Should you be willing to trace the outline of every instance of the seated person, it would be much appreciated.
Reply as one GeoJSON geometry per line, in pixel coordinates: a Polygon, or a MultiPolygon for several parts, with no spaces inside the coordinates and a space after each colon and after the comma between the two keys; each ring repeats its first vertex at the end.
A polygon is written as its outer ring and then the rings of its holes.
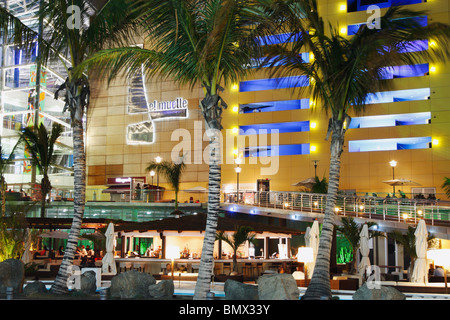
{"type": "Polygon", "coordinates": [[[166,264],[166,267],[163,273],[164,275],[168,275],[171,274],[172,270],[172,267],[170,263],[166,264]]]}

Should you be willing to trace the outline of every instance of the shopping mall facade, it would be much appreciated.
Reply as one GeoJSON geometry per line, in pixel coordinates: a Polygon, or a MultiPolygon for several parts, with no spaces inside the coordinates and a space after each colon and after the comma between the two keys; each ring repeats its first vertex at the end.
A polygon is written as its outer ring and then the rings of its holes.
{"type": "MultiPolygon", "coordinates": [[[[198,106],[204,94],[201,87],[181,87],[171,80],[147,79],[140,72],[130,77],[119,77],[109,84],[91,75],[91,103],[86,117],[87,203],[104,201],[131,202],[140,207],[153,200],[173,200],[172,189],[163,176],[151,175],[145,170],[149,163],[159,157],[163,160],[176,161],[181,154],[187,166],[182,176],[180,202],[206,202],[205,194],[197,190],[208,189],[208,144],[203,116],[198,106]],[[138,182],[140,186],[148,185],[165,188],[164,192],[152,197],[135,196],[138,182]]],[[[450,176],[449,136],[450,132],[450,64],[425,62],[414,66],[400,66],[393,68],[388,80],[393,85],[391,90],[371,96],[366,111],[360,115],[352,115],[341,160],[340,190],[352,195],[376,194],[384,197],[394,189],[384,181],[397,178],[413,180],[416,184],[397,187],[410,199],[420,194],[448,201],[441,186],[446,176],[450,176]],[[392,160],[396,161],[395,168],[390,165],[392,160]]],[[[252,202],[255,192],[262,191],[296,192],[302,190],[297,183],[311,177],[328,177],[330,152],[329,141],[325,140],[329,118],[302,89],[283,86],[284,79],[270,79],[266,70],[255,71],[251,76],[225,88],[222,97],[229,107],[222,114],[222,192],[228,194],[241,190],[241,200],[252,202]]],[[[4,45],[2,49],[2,66],[0,124],[1,144],[10,150],[17,140],[17,129],[38,117],[49,127],[56,121],[66,128],[57,146],[59,164],[53,168],[50,178],[53,184],[52,199],[59,200],[72,197],[73,180],[72,169],[72,139],[69,115],[62,112],[64,102],[53,97],[56,90],[67,76],[66,70],[56,63],[47,66],[41,81],[41,97],[38,114],[30,104],[35,86],[35,55],[25,55],[20,48],[4,45]]],[[[319,10],[326,20],[338,27],[343,36],[350,36],[371,14],[366,10],[372,1],[352,0],[343,1],[319,0],[319,10]]],[[[28,156],[21,151],[5,177],[11,189],[31,191],[33,173],[28,156]]],[[[449,23],[449,1],[435,0],[431,1],[407,0],[407,8],[427,11],[427,15],[416,18],[423,24],[433,21],[449,23]]],[[[7,1],[8,5],[26,20],[34,11],[29,7],[20,7],[21,1],[7,1]]],[[[395,0],[376,2],[382,8],[396,4],[395,0]]],[[[436,44],[431,40],[421,43],[424,50],[436,44]]],[[[224,197],[223,202],[233,202],[233,198],[224,197]]],[[[103,213],[106,207],[98,207],[96,212],[103,213]]],[[[305,52],[304,58],[309,59],[309,53],[305,52]]],[[[272,41],[283,39],[282,35],[272,41]]]]}
{"type": "MultiPolygon", "coordinates": [[[[364,114],[352,116],[342,156],[340,189],[353,193],[377,193],[385,195],[393,191],[391,186],[383,182],[395,178],[407,179],[418,183],[397,188],[408,194],[436,194],[445,198],[441,186],[445,176],[449,175],[450,156],[448,143],[450,114],[448,104],[450,100],[449,79],[450,66],[442,63],[425,63],[417,65],[393,68],[388,81],[393,85],[391,91],[373,95],[364,114]],[[393,159],[398,163],[394,169],[390,164],[393,159]]],[[[180,87],[172,81],[156,79],[142,79],[141,74],[130,79],[120,78],[108,86],[104,83],[94,83],[92,101],[87,120],[87,144],[88,187],[104,187],[110,178],[144,177],[147,184],[151,178],[145,167],[158,156],[165,160],[174,160],[182,153],[188,166],[182,180],[181,190],[198,186],[207,187],[208,169],[206,158],[208,144],[199,103],[203,96],[201,88],[180,87]]],[[[229,106],[223,113],[222,190],[237,190],[237,178],[235,158],[240,158],[239,190],[257,190],[258,186],[277,191],[297,191],[301,189],[294,184],[310,177],[327,177],[330,157],[329,142],[325,140],[329,117],[312,101],[304,90],[284,87],[283,79],[269,79],[267,71],[257,71],[250,77],[225,88],[222,97],[229,106]]],[[[350,36],[361,23],[365,23],[370,15],[360,1],[319,1],[319,9],[326,19],[339,28],[342,34],[350,36]]],[[[427,16],[417,18],[424,24],[437,21],[448,23],[448,3],[444,1],[412,1],[408,8],[428,11],[427,16]]],[[[435,43],[430,41],[422,43],[424,50],[435,43]]],[[[162,179],[161,184],[167,187],[162,179]]]]}

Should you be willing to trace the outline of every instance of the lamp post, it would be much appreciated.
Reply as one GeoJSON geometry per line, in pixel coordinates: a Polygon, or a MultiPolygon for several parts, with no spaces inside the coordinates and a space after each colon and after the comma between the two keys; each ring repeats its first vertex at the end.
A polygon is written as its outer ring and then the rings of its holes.
{"type": "Polygon", "coordinates": [[[236,185],[237,198],[236,202],[239,203],[239,175],[242,169],[239,165],[242,163],[242,159],[240,158],[236,158],[235,161],[236,164],[235,171],[237,175],[237,187],[236,185]]]}
{"type": "Polygon", "coordinates": [[[151,170],[153,171],[150,171],[151,181],[152,199],[154,199],[153,186],[154,181],[155,171],[151,170]]]}
{"type": "MultiPolygon", "coordinates": [[[[156,200],[159,200],[159,171],[157,171],[157,183],[156,196],[156,200]]],[[[162,159],[160,156],[157,156],[155,159],[155,160],[157,164],[161,163],[162,159]]]]}
{"type": "MultiPolygon", "coordinates": [[[[392,168],[392,175],[393,175],[392,179],[395,180],[395,171],[394,171],[397,164],[397,161],[393,160],[389,162],[389,163],[392,168]]],[[[393,196],[395,196],[395,185],[393,185],[393,196]]]]}
{"type": "Polygon", "coordinates": [[[314,168],[315,172],[314,177],[318,176],[317,175],[317,162],[318,164],[319,160],[312,160],[314,163],[314,168]]]}

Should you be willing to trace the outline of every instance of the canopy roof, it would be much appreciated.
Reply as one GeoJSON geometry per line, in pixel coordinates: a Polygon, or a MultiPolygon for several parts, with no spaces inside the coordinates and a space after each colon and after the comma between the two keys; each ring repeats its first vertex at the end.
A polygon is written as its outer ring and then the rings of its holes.
{"type": "MultiPolygon", "coordinates": [[[[140,232],[155,231],[159,232],[168,231],[174,231],[178,232],[189,231],[203,232],[205,230],[206,222],[206,214],[202,213],[199,213],[195,215],[188,215],[177,218],[168,218],[161,220],[157,220],[145,222],[138,222],[120,225],[115,227],[115,232],[140,232]]],[[[299,230],[276,226],[245,220],[241,220],[219,217],[217,231],[231,232],[235,231],[237,226],[248,226],[252,228],[254,232],[259,233],[267,232],[294,235],[304,234],[304,232],[299,230]]]]}

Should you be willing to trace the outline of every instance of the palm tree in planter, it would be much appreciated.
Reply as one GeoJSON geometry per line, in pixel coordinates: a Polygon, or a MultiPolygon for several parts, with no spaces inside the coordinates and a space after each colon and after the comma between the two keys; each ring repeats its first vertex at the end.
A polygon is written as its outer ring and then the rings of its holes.
{"type": "Polygon", "coordinates": [[[279,11],[285,15],[286,27],[292,36],[292,42],[288,41],[284,44],[267,47],[267,66],[272,67],[274,75],[292,76],[292,85],[308,92],[316,105],[321,105],[330,117],[326,139],[331,138],[330,147],[330,161],[327,198],[322,233],[319,246],[319,250],[311,282],[303,298],[308,299],[331,299],[329,275],[330,256],[335,216],[335,207],[339,185],[341,155],[343,151],[345,135],[351,120],[350,113],[358,114],[365,110],[368,94],[383,91],[392,87],[393,83],[384,79],[392,66],[411,65],[445,59],[450,56],[450,29],[448,25],[434,22],[422,27],[414,18],[424,13],[396,7],[388,8],[386,12],[379,20],[379,28],[363,25],[352,37],[343,37],[331,24],[328,29],[317,10],[316,0],[294,0],[286,3],[280,2],[284,9],[279,11]],[[424,50],[420,41],[427,41],[432,38],[438,45],[424,50]],[[307,62],[302,57],[302,52],[310,52],[310,58],[307,62]]]}
{"type": "Polygon", "coordinates": [[[237,273],[238,269],[237,268],[237,252],[240,247],[247,242],[256,244],[255,238],[255,234],[252,228],[248,226],[237,226],[235,232],[231,236],[227,235],[224,231],[218,231],[216,234],[216,240],[223,241],[227,243],[231,247],[233,251],[233,272],[237,273]]]}
{"type": "Polygon", "coordinates": [[[87,75],[81,72],[75,73],[75,69],[94,52],[112,44],[129,43],[135,34],[134,24],[129,8],[130,2],[125,0],[108,1],[102,4],[100,8],[95,7],[92,1],[84,0],[49,0],[40,2],[36,18],[40,21],[39,31],[35,32],[4,9],[0,9],[0,23],[3,30],[13,30],[16,39],[15,43],[23,43],[25,47],[31,47],[34,39],[38,39],[39,50],[37,59],[38,66],[59,60],[66,68],[68,76],[63,84],[55,93],[56,100],[61,90],[65,91],[64,97],[65,101],[64,112],[68,110],[71,116],[71,123],[73,130],[74,187],[74,216],[64,256],[57,276],[51,289],[53,293],[61,294],[67,292],[67,281],[74,257],[83,218],[85,202],[86,170],[83,118],[89,105],[90,97],[90,83],[87,75]]]}
{"type": "MultiPolygon", "coordinates": [[[[337,231],[341,232],[348,241],[351,247],[352,251],[353,259],[350,272],[352,274],[356,273],[357,269],[357,259],[356,259],[360,241],[360,234],[364,225],[365,224],[357,224],[353,217],[342,217],[341,220],[342,225],[336,227],[337,231]]],[[[368,220],[367,224],[369,231],[369,239],[371,238],[384,236],[382,232],[369,230],[373,227],[378,225],[376,223],[368,220]]]]}
{"type": "MultiPolygon", "coordinates": [[[[410,257],[410,264],[409,268],[411,272],[410,275],[414,269],[414,264],[417,258],[416,247],[416,238],[415,234],[416,228],[409,225],[407,231],[404,233],[398,230],[393,231],[388,233],[388,238],[392,239],[398,244],[402,245],[405,253],[410,257]]],[[[427,239],[428,247],[432,247],[432,243],[435,238],[432,234],[429,234],[427,239]]]]}
{"type": "Polygon", "coordinates": [[[149,48],[129,47],[108,49],[100,52],[87,61],[87,65],[94,67],[112,79],[122,70],[127,70],[128,74],[135,74],[142,70],[148,78],[155,77],[171,79],[181,85],[188,85],[193,89],[200,86],[203,90],[204,97],[200,102],[199,106],[205,120],[206,132],[209,138],[209,184],[207,221],[198,278],[193,299],[206,299],[206,295],[210,288],[213,263],[213,251],[220,203],[221,163],[222,156],[220,143],[221,113],[227,106],[220,93],[227,87],[243,78],[253,70],[249,66],[255,64],[254,57],[261,58],[261,42],[264,42],[264,36],[276,29],[269,16],[271,12],[266,6],[272,2],[260,0],[144,0],[134,1],[137,12],[141,13],[139,20],[149,42],[149,48]]]}
{"type": "Polygon", "coordinates": [[[158,173],[162,174],[166,179],[172,187],[175,193],[175,210],[170,214],[178,216],[184,213],[178,209],[178,196],[181,178],[182,174],[186,167],[183,157],[180,157],[178,161],[176,162],[163,161],[159,163],[155,161],[150,162],[146,170],[148,172],[154,170],[158,173]]]}
{"type": "Polygon", "coordinates": [[[31,163],[36,166],[43,177],[40,184],[41,188],[41,217],[45,218],[45,209],[48,195],[50,194],[52,187],[48,174],[51,166],[55,164],[56,153],[55,152],[56,142],[63,132],[63,126],[57,123],[53,123],[51,133],[48,132],[44,124],[42,122],[37,129],[36,131],[34,127],[25,127],[19,134],[20,138],[19,141],[22,142],[29,151],[32,157],[31,163]]]}

